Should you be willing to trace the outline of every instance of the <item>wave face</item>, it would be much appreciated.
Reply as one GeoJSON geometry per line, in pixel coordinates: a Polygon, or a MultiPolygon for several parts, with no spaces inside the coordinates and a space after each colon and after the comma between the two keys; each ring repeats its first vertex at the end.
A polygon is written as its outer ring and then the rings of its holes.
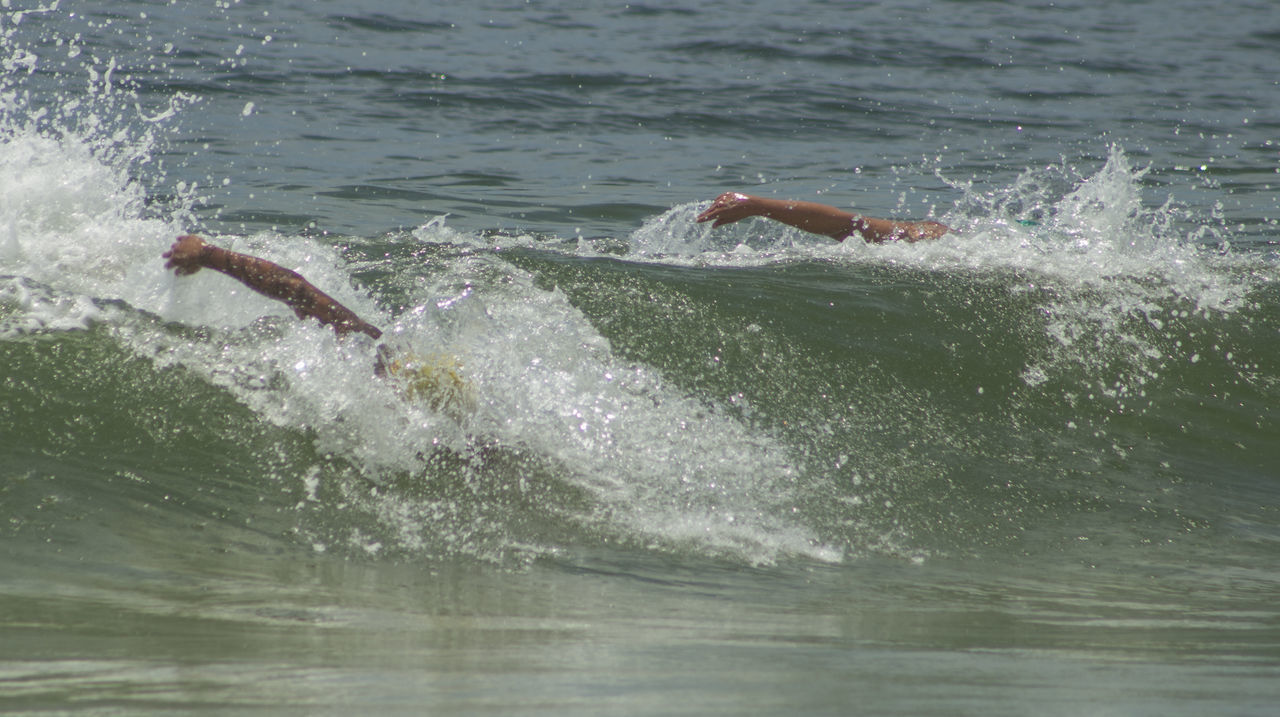
{"type": "MultiPolygon", "coordinates": [[[[1227,458],[1247,483],[1276,458],[1271,442],[1277,312],[1273,263],[1264,257],[1224,253],[1188,235],[1171,207],[1143,210],[1137,200],[1141,174],[1117,148],[1103,167],[1052,199],[1041,196],[1063,168],[1025,176],[996,196],[975,197],[954,216],[955,235],[928,245],[820,244],[761,223],[712,232],[692,222],[697,205],[680,205],[621,239],[563,245],[528,236],[479,236],[432,223],[410,232],[333,242],[300,235],[221,236],[218,242],[296,268],[386,331],[394,351],[455,356],[476,395],[463,416],[407,400],[374,373],[374,342],[342,340],[210,271],[182,281],[165,272],[157,254],[179,230],[171,219],[147,217],[138,186],[75,139],[16,133],[4,147],[8,180],[30,190],[10,205],[1,330],[19,394],[9,431],[21,431],[33,455],[99,439],[94,428],[71,434],[51,428],[75,419],[84,393],[115,385],[83,408],[109,416],[128,403],[132,385],[152,385],[149,413],[177,433],[198,435],[210,416],[231,413],[220,454],[255,452],[265,423],[278,435],[271,462],[237,476],[243,502],[268,479],[272,491],[293,496],[293,527],[314,547],[425,555],[536,556],[603,541],[772,563],[785,555],[835,561],[877,550],[926,555],[1029,540],[1061,542],[1063,525],[1108,516],[1096,529],[1125,544],[1178,540],[1239,510],[1227,501],[1214,516],[1199,516],[1221,476],[1190,480],[1200,466],[1227,458]],[[1031,227],[1009,219],[1001,207],[1033,201],[1039,221],[1031,227]]],[[[130,459],[112,470],[131,470],[153,430],[129,420],[130,459]]],[[[163,440],[142,456],[141,465],[162,460],[173,449],[163,440]]]]}

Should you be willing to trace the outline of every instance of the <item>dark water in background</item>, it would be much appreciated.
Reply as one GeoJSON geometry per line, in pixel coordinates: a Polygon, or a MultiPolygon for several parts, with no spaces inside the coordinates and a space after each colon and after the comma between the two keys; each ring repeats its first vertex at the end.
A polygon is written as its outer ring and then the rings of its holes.
{"type": "Polygon", "coordinates": [[[1280,304],[1276,184],[1280,177],[1280,16],[1269,4],[908,2],[564,4],[270,3],[8,3],[1,4],[0,179],[0,706],[17,711],[284,713],[1270,714],[1280,693],[1280,427],[1280,304]],[[179,232],[192,230],[299,270],[410,350],[457,356],[474,388],[474,409],[456,417],[404,400],[371,373],[374,345],[335,338],[211,272],[176,281],[157,258],[179,232]],[[940,217],[958,230],[940,242],[905,246],[837,244],[758,222],[713,231],[692,221],[704,201],[727,189],[815,199],[873,214],[940,217]]]}

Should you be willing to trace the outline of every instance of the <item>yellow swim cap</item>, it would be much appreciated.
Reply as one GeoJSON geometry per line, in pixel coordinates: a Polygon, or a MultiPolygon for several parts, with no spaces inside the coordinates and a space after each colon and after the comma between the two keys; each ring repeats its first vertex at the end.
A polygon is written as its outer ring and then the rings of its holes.
{"type": "Polygon", "coordinates": [[[387,366],[388,374],[395,379],[404,395],[411,399],[424,401],[434,409],[455,416],[474,409],[475,401],[474,391],[470,382],[463,376],[460,363],[455,355],[443,354],[432,354],[422,355],[410,353],[395,358],[387,366]]]}

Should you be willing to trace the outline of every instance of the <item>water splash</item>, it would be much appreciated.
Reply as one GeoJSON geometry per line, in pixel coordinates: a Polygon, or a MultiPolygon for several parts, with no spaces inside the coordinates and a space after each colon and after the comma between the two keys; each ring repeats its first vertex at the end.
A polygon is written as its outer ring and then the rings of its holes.
{"type": "Polygon", "coordinates": [[[963,194],[955,209],[941,218],[956,230],[936,242],[867,245],[853,240],[837,244],[766,220],[750,220],[714,231],[692,222],[701,205],[681,205],[645,225],[631,236],[634,257],[675,264],[738,267],[817,261],[922,271],[963,281],[992,278],[1007,285],[1008,293],[1030,297],[1041,305],[1040,337],[1028,336],[1028,343],[1045,347],[1027,364],[1023,378],[1033,388],[1062,375],[1098,384],[1082,389],[1093,397],[1137,394],[1171,362],[1191,359],[1178,347],[1184,332],[1171,329],[1189,316],[1206,320],[1251,306],[1250,295],[1280,276],[1276,266],[1253,255],[1224,251],[1231,238],[1211,214],[1204,214],[1169,200],[1152,202],[1144,194],[1145,169],[1134,167],[1122,148],[1112,147],[1102,166],[1085,174],[1065,164],[1025,170],[1009,187],[977,188],[971,183],[950,183],[963,194]]]}
{"type": "Polygon", "coordinates": [[[362,337],[340,341],[328,330],[212,271],[181,279],[164,270],[160,254],[183,228],[186,204],[156,205],[132,176],[136,156],[150,152],[154,138],[34,126],[9,117],[9,141],[0,146],[0,224],[5,230],[0,259],[3,336],[14,337],[96,327],[160,371],[181,370],[229,393],[263,420],[312,437],[316,453],[272,468],[263,479],[298,487],[300,535],[318,548],[433,555],[462,554],[501,560],[514,553],[535,555],[583,540],[582,536],[768,563],[787,553],[834,560],[841,555],[783,510],[798,472],[784,443],[672,385],[650,367],[621,359],[568,298],[491,252],[459,251],[424,270],[409,261],[421,247],[476,244],[438,221],[424,226],[392,254],[401,264],[387,268],[408,284],[401,306],[387,307],[351,280],[352,268],[338,246],[312,238],[271,234],[210,237],[215,243],[293,268],[385,331],[387,344],[403,354],[447,351],[475,389],[474,409],[459,417],[404,398],[374,373],[378,345],[362,337]],[[140,143],[115,152],[101,149],[131,142],[140,143]]]}

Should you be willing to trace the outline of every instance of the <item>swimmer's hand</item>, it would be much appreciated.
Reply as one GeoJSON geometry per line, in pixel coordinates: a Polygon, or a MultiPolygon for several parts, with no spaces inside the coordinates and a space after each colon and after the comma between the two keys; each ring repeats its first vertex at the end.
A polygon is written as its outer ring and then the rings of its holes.
{"type": "Polygon", "coordinates": [[[758,206],[759,198],[737,192],[726,192],[714,199],[709,207],[697,216],[696,221],[702,223],[709,221],[713,222],[713,227],[718,227],[762,214],[762,209],[758,206]]]}
{"type": "Polygon", "coordinates": [[[185,235],[179,237],[172,245],[169,251],[165,252],[161,257],[167,260],[165,269],[174,269],[176,274],[180,276],[192,275],[198,271],[204,266],[203,261],[207,245],[200,237],[193,235],[185,235]]]}

